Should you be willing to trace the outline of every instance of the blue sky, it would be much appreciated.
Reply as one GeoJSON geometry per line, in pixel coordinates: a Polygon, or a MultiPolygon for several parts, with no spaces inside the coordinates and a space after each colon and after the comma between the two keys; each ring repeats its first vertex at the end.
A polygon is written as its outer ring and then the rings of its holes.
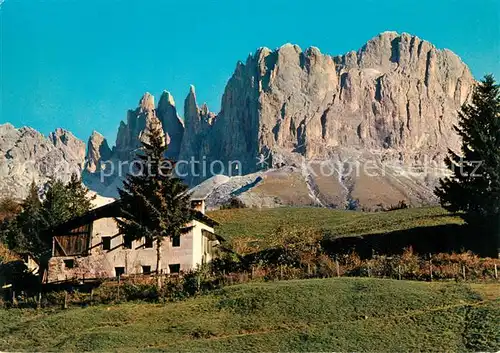
{"type": "Polygon", "coordinates": [[[199,104],[206,101],[212,111],[218,111],[224,87],[239,60],[245,60],[248,54],[261,46],[276,48],[289,41],[304,48],[313,45],[319,47],[323,53],[334,55],[357,49],[372,37],[386,30],[411,33],[430,41],[440,48],[448,48],[460,56],[478,79],[489,71],[500,79],[500,0],[338,1],[295,1],[228,0],[222,1],[114,0],[5,0],[0,7],[0,123],[10,122],[17,126],[29,125],[46,134],[58,127],[66,128],[85,141],[93,129],[100,131],[114,144],[119,121],[125,118],[126,110],[135,107],[142,94],[148,90],[158,99],[164,89],[171,91],[182,114],[183,102],[191,84],[195,85],[199,104]]]}

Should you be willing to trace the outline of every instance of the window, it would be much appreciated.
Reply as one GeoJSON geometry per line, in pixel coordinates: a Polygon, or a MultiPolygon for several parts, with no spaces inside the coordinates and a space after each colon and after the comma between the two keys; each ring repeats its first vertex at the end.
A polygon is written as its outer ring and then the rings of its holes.
{"type": "Polygon", "coordinates": [[[151,272],[151,266],[142,266],[142,273],[145,274],[150,274],[151,272]]]}
{"type": "Polygon", "coordinates": [[[123,267],[115,267],[115,274],[117,277],[122,275],[125,274],[125,268],[123,267]]]}
{"type": "Polygon", "coordinates": [[[133,243],[132,239],[127,238],[129,237],[123,236],[123,247],[128,249],[132,249],[132,243],[133,243]]]}
{"type": "Polygon", "coordinates": [[[169,272],[172,273],[179,273],[180,271],[180,264],[172,264],[170,265],[169,266],[169,272]]]}
{"type": "Polygon", "coordinates": [[[64,264],[65,268],[70,269],[74,268],[74,260],[72,259],[66,259],[68,260],[64,260],[64,264]]]}
{"type": "Polygon", "coordinates": [[[107,236],[106,237],[102,237],[102,249],[105,250],[110,250],[111,248],[111,237],[107,236]]]}
{"type": "Polygon", "coordinates": [[[153,248],[153,239],[151,238],[146,237],[145,239],[144,246],[146,248],[153,248]]]}
{"type": "Polygon", "coordinates": [[[172,239],[172,246],[175,247],[180,247],[180,236],[174,236],[172,239]]]}

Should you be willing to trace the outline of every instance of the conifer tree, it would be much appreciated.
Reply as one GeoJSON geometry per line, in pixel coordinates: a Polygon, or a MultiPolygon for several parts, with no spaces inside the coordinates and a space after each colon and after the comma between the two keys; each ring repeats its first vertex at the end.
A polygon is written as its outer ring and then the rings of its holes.
{"type": "Polygon", "coordinates": [[[33,180],[29,188],[27,197],[24,200],[22,204],[23,209],[31,208],[38,209],[40,208],[41,204],[41,202],[39,196],[38,188],[34,180],[33,180]]]}
{"type": "Polygon", "coordinates": [[[21,234],[17,235],[19,236],[18,247],[29,251],[33,251],[42,247],[40,235],[43,229],[43,226],[41,220],[41,203],[38,192],[38,188],[35,182],[31,182],[27,197],[22,201],[22,211],[17,218],[17,222],[20,228],[21,234]]]}
{"type": "Polygon", "coordinates": [[[67,188],[61,180],[57,179],[51,179],[47,184],[47,189],[42,203],[41,212],[42,223],[43,229],[50,229],[70,219],[72,215],[70,211],[70,199],[67,188]]]}
{"type": "Polygon", "coordinates": [[[452,212],[458,212],[470,227],[469,231],[474,238],[480,252],[490,256],[498,256],[500,228],[500,90],[492,75],[488,75],[475,87],[470,104],[464,104],[459,113],[459,125],[455,128],[462,140],[461,154],[450,150],[445,162],[453,174],[449,177],[440,180],[440,185],[435,192],[444,208],[452,212]]]}
{"type": "MultiPolygon", "coordinates": [[[[121,213],[122,218],[116,218],[120,229],[127,239],[134,240],[145,238],[153,242],[156,246],[157,261],[156,266],[157,275],[162,271],[162,258],[161,247],[163,242],[168,238],[182,235],[184,226],[193,218],[189,200],[188,188],[174,173],[175,163],[165,157],[166,149],[165,137],[160,121],[154,117],[148,123],[146,136],[148,140],[143,142],[134,164],[137,168],[129,173],[123,184],[123,189],[119,189],[121,213]]],[[[161,287],[161,279],[158,275],[158,287],[161,287]]]]}
{"type": "Polygon", "coordinates": [[[75,173],[73,173],[70,180],[66,186],[67,193],[68,197],[68,204],[67,206],[71,217],[81,216],[92,208],[92,202],[96,197],[95,195],[91,197],[88,194],[88,189],[84,186],[80,177],[75,173]]]}
{"type": "Polygon", "coordinates": [[[40,259],[43,260],[50,256],[50,250],[52,246],[52,229],[72,218],[79,216],[90,210],[92,206],[92,197],[87,196],[87,191],[77,174],[73,174],[70,181],[66,185],[60,180],[53,179],[49,180],[45,188],[46,189],[43,200],[41,201],[38,194],[38,188],[34,181],[31,183],[27,197],[21,202],[21,212],[13,219],[8,222],[4,222],[1,230],[2,236],[8,244],[9,248],[21,251],[30,251],[40,259]]]}

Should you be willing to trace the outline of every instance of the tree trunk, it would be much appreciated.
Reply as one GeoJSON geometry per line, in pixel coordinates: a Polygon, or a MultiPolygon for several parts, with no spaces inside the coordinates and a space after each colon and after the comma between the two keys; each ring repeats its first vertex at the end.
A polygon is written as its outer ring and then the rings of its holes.
{"type": "Polygon", "coordinates": [[[158,289],[161,289],[162,285],[161,270],[161,242],[160,238],[157,238],[156,244],[157,246],[157,260],[156,264],[157,276],[157,283],[158,289]]]}

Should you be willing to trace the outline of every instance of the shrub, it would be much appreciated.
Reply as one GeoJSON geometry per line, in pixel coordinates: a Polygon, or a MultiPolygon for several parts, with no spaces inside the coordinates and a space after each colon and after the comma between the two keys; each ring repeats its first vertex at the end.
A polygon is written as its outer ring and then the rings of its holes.
{"type": "Polygon", "coordinates": [[[239,209],[248,207],[244,204],[244,202],[239,199],[239,198],[235,196],[231,196],[229,200],[220,207],[220,209],[224,210],[227,209],[239,209]]]}
{"type": "Polygon", "coordinates": [[[337,275],[337,270],[335,262],[328,256],[324,254],[322,254],[318,256],[317,263],[317,270],[315,274],[318,277],[332,277],[337,275]]]}
{"type": "Polygon", "coordinates": [[[160,294],[156,285],[148,283],[130,283],[126,282],[123,286],[123,295],[127,301],[136,300],[157,301],[160,296],[160,294]]]}
{"type": "Polygon", "coordinates": [[[409,208],[409,207],[405,200],[400,200],[398,204],[389,206],[385,211],[389,211],[405,209],[409,208]]]}

